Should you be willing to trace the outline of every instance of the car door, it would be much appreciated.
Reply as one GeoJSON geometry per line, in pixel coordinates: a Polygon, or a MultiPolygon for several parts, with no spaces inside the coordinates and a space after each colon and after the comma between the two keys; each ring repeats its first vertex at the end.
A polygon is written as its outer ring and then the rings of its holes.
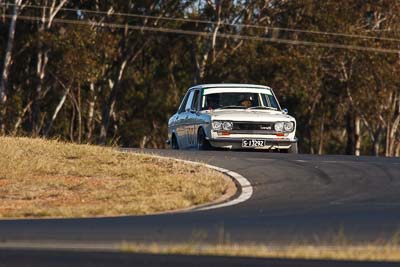
{"type": "Polygon", "coordinates": [[[199,114],[198,114],[200,106],[199,104],[200,100],[200,91],[199,89],[195,89],[194,91],[193,89],[193,96],[191,100],[190,107],[187,108],[188,115],[186,128],[187,132],[187,144],[188,148],[192,148],[196,146],[197,144],[197,127],[199,123],[199,114]]]}
{"type": "Polygon", "coordinates": [[[174,121],[173,124],[174,131],[176,136],[179,148],[185,148],[186,144],[186,131],[185,126],[187,113],[186,112],[186,108],[189,98],[191,91],[188,91],[182,101],[180,106],[178,110],[174,121]]]}
{"type": "Polygon", "coordinates": [[[191,107],[193,99],[194,94],[194,90],[192,90],[188,92],[188,97],[186,102],[182,111],[179,115],[178,122],[178,128],[180,139],[180,147],[182,148],[186,148],[190,147],[189,140],[189,136],[188,134],[191,128],[191,107]]]}

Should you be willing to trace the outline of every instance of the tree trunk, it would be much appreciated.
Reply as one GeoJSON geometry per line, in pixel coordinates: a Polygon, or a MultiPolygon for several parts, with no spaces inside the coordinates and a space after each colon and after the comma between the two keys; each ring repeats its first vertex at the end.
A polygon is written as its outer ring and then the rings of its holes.
{"type": "Polygon", "coordinates": [[[40,107],[41,105],[41,101],[44,96],[43,91],[45,75],[45,69],[47,65],[48,61],[48,51],[44,51],[43,44],[41,40],[39,42],[39,49],[37,57],[37,66],[36,70],[37,80],[37,84],[35,94],[35,98],[33,103],[32,114],[32,136],[38,136],[41,130],[40,127],[39,119],[41,111],[40,107]]]}
{"type": "Polygon", "coordinates": [[[202,82],[205,76],[207,68],[207,63],[211,54],[211,62],[215,64],[216,58],[216,42],[218,33],[221,23],[221,12],[222,10],[221,5],[221,1],[217,0],[215,3],[215,7],[213,7],[217,20],[215,24],[211,34],[212,38],[210,39],[206,38],[204,42],[207,49],[205,49],[204,53],[200,55],[200,61],[197,56],[198,44],[201,39],[197,39],[192,50],[192,58],[193,64],[195,68],[195,74],[193,78],[194,85],[195,84],[202,82]]]}
{"type": "Polygon", "coordinates": [[[347,112],[346,121],[346,127],[347,137],[346,154],[349,155],[354,155],[355,142],[355,138],[354,119],[354,114],[352,110],[351,109],[347,112]]]}
{"type": "Polygon", "coordinates": [[[313,144],[313,140],[312,125],[314,121],[314,110],[315,104],[313,104],[313,108],[309,109],[311,110],[309,116],[307,124],[310,127],[307,127],[306,131],[306,135],[309,141],[309,153],[311,154],[315,154],[315,152],[313,144]]]}
{"type": "Polygon", "coordinates": [[[75,118],[76,114],[74,105],[75,105],[71,95],[70,94],[71,111],[70,128],[70,134],[69,132],[71,142],[74,142],[74,130],[75,118]]]}
{"type": "Polygon", "coordinates": [[[380,126],[374,133],[373,136],[373,143],[372,152],[373,156],[379,156],[380,148],[380,144],[382,129],[380,126]]]}
{"type": "Polygon", "coordinates": [[[379,155],[380,148],[379,139],[378,140],[373,142],[373,156],[374,156],[378,157],[379,155]]]}
{"type": "Polygon", "coordinates": [[[398,143],[395,150],[395,155],[396,157],[400,157],[400,143],[398,143]]]}
{"type": "Polygon", "coordinates": [[[78,83],[78,91],[77,102],[78,120],[78,143],[80,144],[82,141],[82,120],[81,97],[81,92],[80,83],[78,83]]]}
{"type": "Polygon", "coordinates": [[[100,144],[105,144],[107,138],[110,121],[111,115],[113,114],[116,102],[116,98],[120,83],[121,79],[122,81],[123,74],[127,65],[127,59],[124,59],[119,66],[117,78],[112,82],[112,85],[110,95],[107,104],[103,107],[102,121],[100,133],[100,144]]]}
{"type": "Polygon", "coordinates": [[[7,111],[6,107],[7,101],[7,88],[10,69],[12,62],[12,53],[14,42],[16,28],[16,24],[18,16],[19,10],[22,0],[16,0],[14,6],[9,28],[8,39],[4,55],[5,53],[3,68],[1,76],[0,85],[0,134],[4,135],[6,131],[6,119],[7,111]]]}
{"type": "Polygon", "coordinates": [[[92,143],[91,142],[93,131],[93,120],[94,114],[95,104],[97,97],[97,96],[95,93],[95,86],[93,82],[91,83],[90,84],[90,91],[88,107],[87,129],[87,132],[86,139],[88,143],[92,143]]]}
{"type": "Polygon", "coordinates": [[[356,156],[360,156],[361,142],[361,120],[360,116],[356,114],[355,116],[354,123],[354,141],[355,139],[354,148],[354,155],[356,156]]]}
{"type": "MultiPolygon", "coordinates": [[[[52,4],[50,8],[42,8],[42,17],[38,31],[39,41],[38,39],[37,62],[36,71],[37,83],[36,87],[35,96],[32,109],[32,136],[38,136],[41,131],[41,126],[39,122],[39,119],[41,111],[41,102],[45,95],[43,91],[46,74],[46,68],[49,60],[48,55],[48,50],[44,46],[43,40],[42,40],[45,30],[51,28],[53,20],[62,7],[67,3],[67,0],[62,0],[56,7],[56,1],[52,1],[52,4]],[[49,11],[49,14],[47,18],[47,11],[49,11]]],[[[49,2],[45,1],[44,5],[48,7],[48,3],[49,2]]]]}
{"type": "MultiPolygon", "coordinates": [[[[40,107],[40,103],[42,91],[45,75],[45,68],[47,64],[48,60],[47,53],[44,49],[43,40],[43,33],[45,29],[46,8],[42,8],[42,17],[38,31],[38,40],[36,72],[37,83],[35,93],[32,111],[31,128],[32,126],[31,133],[34,138],[38,135],[40,130],[39,125],[40,107]]],[[[45,5],[47,6],[47,1],[45,1],[45,5]]]]}
{"type": "Polygon", "coordinates": [[[147,45],[150,39],[147,39],[143,45],[142,43],[142,47],[135,52],[133,50],[127,51],[121,56],[121,60],[117,67],[116,76],[113,81],[110,80],[111,87],[111,91],[107,102],[103,109],[102,116],[102,120],[99,139],[99,143],[104,145],[106,142],[109,127],[110,123],[110,119],[112,115],[115,111],[116,99],[120,86],[121,81],[126,69],[127,65],[133,63],[147,45]]]}
{"type": "Polygon", "coordinates": [[[69,0],[61,0],[57,7],[56,5],[56,1],[52,1],[52,4],[50,8],[50,12],[49,17],[47,21],[47,29],[50,29],[52,25],[53,21],[55,17],[61,9],[68,1],[69,0]]]}
{"type": "Polygon", "coordinates": [[[318,155],[322,155],[323,154],[324,138],[324,134],[325,118],[325,112],[323,112],[320,124],[319,138],[318,155]]]}
{"type": "Polygon", "coordinates": [[[14,127],[12,135],[15,136],[17,135],[19,127],[20,127],[23,121],[25,115],[31,108],[33,102],[32,100],[28,102],[25,107],[20,113],[16,122],[14,125],[14,127]]]}
{"type": "Polygon", "coordinates": [[[391,124],[389,119],[387,125],[386,130],[385,147],[385,157],[389,157],[391,153],[391,124]]]}
{"type": "Polygon", "coordinates": [[[148,141],[148,136],[144,135],[141,139],[139,143],[139,148],[143,149],[144,148],[145,148],[148,141]]]}
{"type": "Polygon", "coordinates": [[[359,115],[354,113],[353,109],[349,109],[346,120],[347,141],[346,152],[347,155],[351,155],[360,156],[361,140],[360,131],[361,133],[361,119],[359,115]]]}
{"type": "Polygon", "coordinates": [[[217,35],[222,21],[221,20],[221,14],[222,10],[221,6],[221,2],[220,0],[216,0],[215,3],[215,12],[217,17],[217,21],[214,28],[212,36],[211,50],[212,58],[212,63],[215,63],[216,59],[216,45],[217,35]]]}
{"type": "Polygon", "coordinates": [[[400,123],[400,114],[398,114],[393,124],[392,124],[390,133],[388,143],[389,141],[389,154],[386,156],[394,156],[396,148],[395,146],[396,140],[396,134],[398,131],[398,130],[400,123]]]}
{"type": "Polygon", "coordinates": [[[385,155],[388,156],[394,156],[396,152],[396,146],[395,148],[396,138],[396,134],[398,131],[400,124],[400,98],[398,94],[395,94],[394,99],[394,103],[393,108],[391,111],[391,115],[395,115],[395,117],[393,123],[392,122],[392,118],[389,119],[387,125],[386,144],[385,155]]]}
{"type": "Polygon", "coordinates": [[[65,102],[65,101],[70,89],[68,88],[64,90],[64,93],[61,98],[53,114],[50,122],[44,134],[44,136],[48,136],[53,126],[54,122],[56,119],[60,110],[61,110],[65,102]]]}
{"type": "Polygon", "coordinates": [[[193,45],[192,49],[191,50],[191,55],[192,63],[194,67],[193,72],[193,78],[192,80],[194,85],[200,83],[201,79],[200,70],[200,64],[197,57],[197,50],[196,43],[200,40],[196,39],[196,41],[193,45]]]}

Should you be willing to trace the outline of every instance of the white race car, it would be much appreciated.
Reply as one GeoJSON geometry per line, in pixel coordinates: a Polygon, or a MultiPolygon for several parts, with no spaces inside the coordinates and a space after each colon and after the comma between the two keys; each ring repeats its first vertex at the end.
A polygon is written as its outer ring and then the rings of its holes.
{"type": "Polygon", "coordinates": [[[266,86],[243,84],[208,84],[191,87],[187,92],[177,112],[168,121],[168,142],[173,149],[185,149],[196,148],[200,150],[205,150],[213,148],[242,149],[256,149],[277,150],[290,153],[297,153],[297,138],[295,137],[296,121],[293,117],[288,115],[286,109],[282,110],[272,89],[266,86]]]}

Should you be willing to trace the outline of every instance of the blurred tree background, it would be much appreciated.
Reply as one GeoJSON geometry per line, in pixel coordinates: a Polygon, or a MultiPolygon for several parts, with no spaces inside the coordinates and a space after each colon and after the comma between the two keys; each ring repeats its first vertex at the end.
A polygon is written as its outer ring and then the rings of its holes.
{"type": "Polygon", "coordinates": [[[209,83],[251,83],[269,85],[274,89],[281,103],[298,120],[298,134],[301,153],[400,156],[400,2],[396,0],[350,0],[346,1],[326,0],[257,0],[192,0],[114,0],[56,1],[0,0],[0,31],[0,117],[1,135],[61,138],[75,142],[137,147],[164,148],[167,134],[167,120],[176,110],[186,90],[194,84],[209,83]]]}

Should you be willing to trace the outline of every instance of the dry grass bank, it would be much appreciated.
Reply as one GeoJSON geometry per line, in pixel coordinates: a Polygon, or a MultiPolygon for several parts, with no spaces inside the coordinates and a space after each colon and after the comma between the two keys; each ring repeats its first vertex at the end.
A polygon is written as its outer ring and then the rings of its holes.
{"type": "Polygon", "coordinates": [[[119,152],[112,149],[95,146],[67,144],[61,142],[36,139],[0,137],[0,218],[53,217],[84,217],[89,216],[138,215],[184,208],[215,200],[225,193],[229,184],[222,174],[200,166],[190,165],[170,160],[156,158],[146,155],[119,152]]]}
{"type": "Polygon", "coordinates": [[[216,245],[183,244],[169,245],[163,246],[156,244],[149,245],[137,244],[123,244],[120,249],[125,252],[140,253],[168,254],[189,255],[203,255],[226,256],[256,257],[261,258],[303,259],[316,260],[341,260],[364,261],[381,261],[400,262],[400,248],[399,244],[389,243],[387,244],[372,244],[353,246],[355,245],[335,245],[329,246],[323,245],[319,246],[301,245],[279,246],[255,245],[232,244],[216,245]]]}

